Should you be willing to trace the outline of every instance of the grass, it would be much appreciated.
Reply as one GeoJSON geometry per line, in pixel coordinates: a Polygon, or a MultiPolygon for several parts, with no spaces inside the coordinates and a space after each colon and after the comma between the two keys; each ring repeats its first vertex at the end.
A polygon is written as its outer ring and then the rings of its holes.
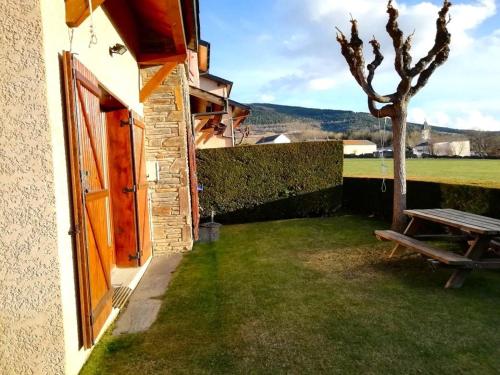
{"type": "MultiPolygon", "coordinates": [[[[409,179],[423,181],[441,182],[455,184],[477,185],[487,187],[496,187],[500,188],[500,160],[451,159],[407,159],[407,174],[409,179]]],[[[348,158],[344,160],[344,176],[349,177],[382,177],[380,163],[380,159],[354,159],[348,158]]],[[[393,178],[393,160],[387,160],[388,168],[388,177],[393,178]]]]}
{"type": "Polygon", "coordinates": [[[307,219],[229,226],[223,227],[220,241],[214,244],[197,245],[183,260],[166,295],[157,322],[146,333],[113,337],[107,334],[97,347],[82,374],[382,374],[497,374],[500,370],[500,275],[491,271],[473,272],[461,290],[444,290],[443,286],[449,275],[449,270],[432,271],[420,257],[390,260],[384,258],[391,244],[376,242],[371,232],[386,225],[371,219],[349,216],[326,219],[307,219]]]}

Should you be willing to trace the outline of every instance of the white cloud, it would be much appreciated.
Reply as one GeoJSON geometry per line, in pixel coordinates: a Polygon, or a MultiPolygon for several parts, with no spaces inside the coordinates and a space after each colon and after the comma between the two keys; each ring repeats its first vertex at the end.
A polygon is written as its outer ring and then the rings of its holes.
{"type": "Polygon", "coordinates": [[[328,90],[332,88],[336,85],[336,80],[332,78],[314,78],[316,79],[311,79],[309,82],[309,87],[313,90],[317,91],[321,91],[328,90]]]}
{"type": "Polygon", "coordinates": [[[275,101],[276,99],[274,95],[266,94],[262,94],[260,97],[260,101],[262,102],[266,102],[270,103],[275,101]]]}
{"type": "Polygon", "coordinates": [[[426,120],[432,125],[456,128],[459,129],[473,129],[487,131],[496,131],[500,130],[500,121],[494,117],[486,114],[478,110],[473,109],[471,110],[463,109],[459,111],[454,111],[452,116],[443,111],[436,111],[428,112],[421,108],[413,108],[409,110],[408,121],[412,122],[422,123],[426,120]]]}
{"type": "Polygon", "coordinates": [[[486,115],[478,111],[471,111],[465,113],[461,116],[457,117],[454,121],[454,127],[461,129],[474,129],[490,131],[495,130],[500,130],[500,120],[493,118],[492,116],[486,115]]]}

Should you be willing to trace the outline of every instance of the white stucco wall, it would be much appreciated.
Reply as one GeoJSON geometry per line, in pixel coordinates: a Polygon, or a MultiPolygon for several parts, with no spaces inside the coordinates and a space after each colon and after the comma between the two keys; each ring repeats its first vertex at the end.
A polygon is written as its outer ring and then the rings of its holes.
{"type": "Polygon", "coordinates": [[[72,242],[69,234],[71,218],[67,162],[65,149],[62,77],[59,58],[63,50],[72,50],[109,90],[141,115],[143,106],[139,103],[139,72],[136,63],[130,53],[109,57],[108,48],[122,41],[101,9],[94,12],[94,20],[98,43],[89,48],[89,18],[74,32],[72,44],[65,22],[65,6],[62,0],[23,1],[0,2],[0,13],[3,21],[0,27],[0,108],[4,117],[0,131],[0,244],[10,254],[0,265],[0,302],[0,374],[32,373],[37,374],[77,374],[90,352],[79,348],[78,337],[76,294],[72,242]]]}
{"type": "Polygon", "coordinates": [[[42,23],[39,0],[28,1],[0,1],[0,13],[2,20],[0,24],[0,109],[3,118],[0,127],[0,221],[0,247],[4,256],[0,264],[0,374],[61,374],[64,370],[64,335],[62,317],[60,278],[60,263],[58,255],[58,236],[56,204],[56,184],[53,168],[54,161],[51,123],[47,106],[46,83],[48,79],[44,67],[44,54],[42,40],[42,23]]]}
{"type": "Polygon", "coordinates": [[[226,98],[229,96],[228,93],[228,89],[226,85],[205,77],[200,75],[199,80],[201,89],[216,95],[226,98]]]}
{"type": "Polygon", "coordinates": [[[82,63],[95,74],[98,80],[110,91],[129,107],[142,115],[142,106],[139,102],[139,71],[135,60],[128,51],[123,55],[109,55],[109,47],[123,42],[102,9],[98,8],[93,15],[94,26],[97,36],[97,44],[89,47],[91,18],[89,18],[80,26],[73,30],[72,44],[70,38],[70,30],[65,23],[65,7],[63,1],[41,0],[42,10],[45,60],[47,79],[47,94],[54,158],[53,174],[55,179],[59,258],[61,263],[61,288],[65,344],[65,365],[67,374],[77,374],[90,352],[79,348],[77,319],[78,313],[75,280],[73,269],[73,256],[71,238],[68,234],[70,227],[71,213],[69,209],[70,201],[70,194],[68,190],[68,177],[67,162],[64,144],[64,98],[62,90],[61,73],[59,58],[62,51],[71,50],[82,63]]]}

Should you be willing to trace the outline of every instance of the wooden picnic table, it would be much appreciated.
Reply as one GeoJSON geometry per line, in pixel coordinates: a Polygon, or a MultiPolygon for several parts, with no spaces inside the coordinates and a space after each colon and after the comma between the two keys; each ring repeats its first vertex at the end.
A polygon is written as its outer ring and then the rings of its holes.
{"type": "Polygon", "coordinates": [[[375,235],[382,240],[394,241],[396,245],[390,255],[391,258],[401,248],[408,248],[422,254],[424,256],[456,269],[445,285],[446,288],[461,288],[468,274],[474,269],[500,269],[500,259],[485,259],[484,256],[494,238],[500,236],[500,220],[469,213],[452,209],[417,209],[404,211],[411,219],[403,234],[388,230],[382,231],[375,231],[375,235]],[[422,241],[435,239],[464,241],[467,245],[467,249],[463,255],[429,245],[422,241]],[[429,223],[439,224],[447,228],[449,233],[436,235],[425,231],[429,223]]]}

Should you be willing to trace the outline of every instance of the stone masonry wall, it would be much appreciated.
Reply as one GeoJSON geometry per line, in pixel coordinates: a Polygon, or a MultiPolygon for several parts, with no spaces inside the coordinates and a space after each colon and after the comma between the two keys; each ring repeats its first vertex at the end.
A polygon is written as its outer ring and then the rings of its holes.
{"type": "MultiPolygon", "coordinates": [[[[187,127],[190,123],[189,90],[184,65],[178,65],[176,69],[165,79],[144,104],[144,118],[146,126],[146,158],[148,162],[157,161],[159,165],[159,181],[149,183],[152,196],[153,247],[156,255],[187,251],[191,249],[193,244],[189,181],[187,142],[187,127]]],[[[155,67],[142,70],[141,75],[144,81],[149,80],[159,68],[155,67]]]]}

